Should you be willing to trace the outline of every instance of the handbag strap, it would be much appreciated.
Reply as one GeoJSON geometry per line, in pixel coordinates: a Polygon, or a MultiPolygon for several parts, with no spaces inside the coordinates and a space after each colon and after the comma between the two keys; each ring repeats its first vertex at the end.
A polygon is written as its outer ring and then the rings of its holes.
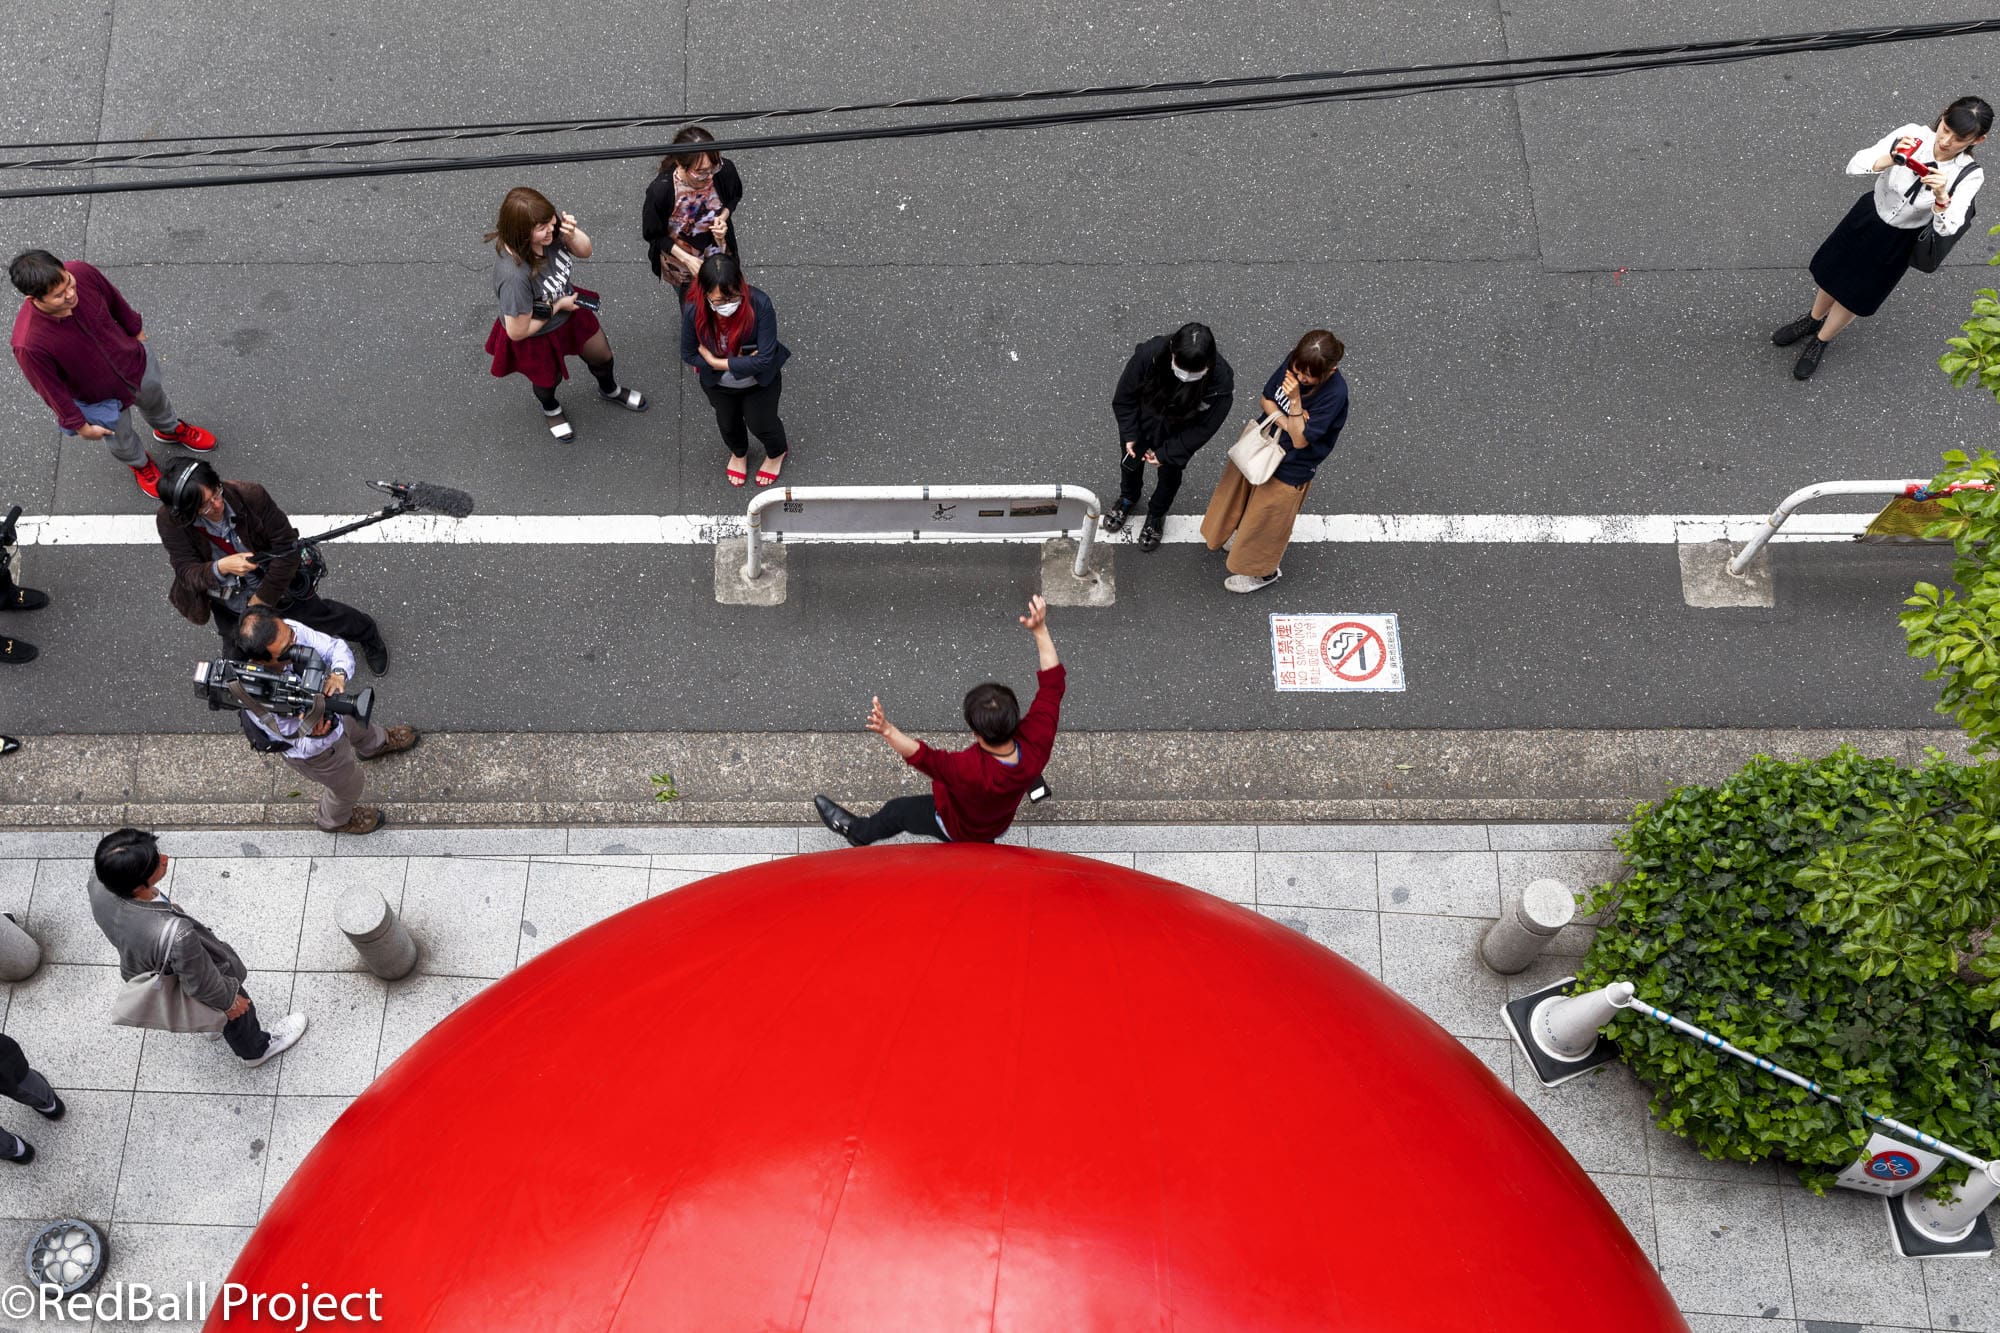
{"type": "Polygon", "coordinates": [[[169,907],[159,938],[160,959],[155,969],[156,974],[163,976],[174,975],[170,968],[172,946],[179,930],[179,918],[169,907]]]}

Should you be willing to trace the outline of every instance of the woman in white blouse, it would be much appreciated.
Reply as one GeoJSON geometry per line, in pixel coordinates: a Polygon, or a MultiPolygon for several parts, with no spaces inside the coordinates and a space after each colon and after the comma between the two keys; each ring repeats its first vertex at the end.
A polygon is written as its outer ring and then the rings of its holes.
{"type": "Polygon", "coordinates": [[[1814,254],[1809,268],[1818,287],[1810,313],[1775,330],[1771,340],[1780,347],[1807,340],[1792,371],[1795,379],[1808,380],[1818,367],[1828,342],[1858,316],[1873,315],[1901,279],[1922,231],[1931,227],[1940,236],[1954,236],[1965,224],[1974,197],[1983,183],[1983,170],[1967,150],[1984,140],[1993,120],[1993,108],[1978,97],[1962,97],[1949,105],[1934,127],[1905,124],[1849,160],[1847,174],[1876,176],[1875,187],[1855,204],[1814,254]]]}

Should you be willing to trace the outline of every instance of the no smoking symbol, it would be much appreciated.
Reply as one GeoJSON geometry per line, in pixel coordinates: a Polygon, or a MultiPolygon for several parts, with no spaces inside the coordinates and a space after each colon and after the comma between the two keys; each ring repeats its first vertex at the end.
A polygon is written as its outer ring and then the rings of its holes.
{"type": "Polygon", "coordinates": [[[1325,665],[1339,679],[1352,683],[1365,682],[1380,673],[1388,660],[1387,647],[1381,635],[1371,627],[1356,621],[1342,621],[1330,627],[1323,637],[1320,646],[1320,654],[1325,665]]]}

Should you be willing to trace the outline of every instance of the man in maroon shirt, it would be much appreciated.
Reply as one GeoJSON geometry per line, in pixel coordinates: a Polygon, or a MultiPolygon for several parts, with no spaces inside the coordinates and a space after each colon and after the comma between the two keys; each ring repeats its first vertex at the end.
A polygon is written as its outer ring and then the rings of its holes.
{"type": "Polygon", "coordinates": [[[10,279],[25,298],[16,316],[11,339],[11,350],[30,384],[54,412],[65,433],[106,441],[113,457],[130,467],[141,490],[156,498],[159,472],[126,411],[135,406],[150,426],[152,439],[203,453],[216,447],[212,433],[181,420],[166,396],[157,359],[147,344],[140,315],[95,267],[77,260],[66,265],[44,249],[18,254],[10,264],[10,279]]]}
{"type": "Polygon", "coordinates": [[[877,696],[865,726],[883,738],[909,765],[933,778],[931,795],[894,798],[869,817],[860,817],[821,794],[813,799],[822,822],[854,845],[866,845],[902,832],[949,841],[994,842],[1008,830],[1023,795],[1036,786],[1052,749],[1067,679],[1046,624],[1046,602],[1035,595],[1020,623],[1033,634],[1039,655],[1037,695],[1024,718],[1012,690],[991,682],[976,686],[965,696],[963,714],[974,735],[974,744],[959,751],[941,751],[910,737],[888,721],[877,696]]]}

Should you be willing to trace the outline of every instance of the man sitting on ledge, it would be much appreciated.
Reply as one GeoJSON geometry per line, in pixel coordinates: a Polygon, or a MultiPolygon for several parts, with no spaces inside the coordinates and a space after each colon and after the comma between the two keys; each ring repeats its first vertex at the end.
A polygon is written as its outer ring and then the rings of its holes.
{"type": "Polygon", "coordinates": [[[1039,657],[1037,694],[1025,718],[1012,691],[1001,683],[981,683],[966,694],[963,711],[975,743],[959,751],[941,751],[909,736],[889,722],[876,696],[866,726],[881,737],[912,767],[932,778],[931,795],[893,798],[872,815],[860,817],[823,795],[815,795],[814,806],[824,824],[856,847],[903,833],[961,842],[994,842],[1007,832],[1023,796],[1037,785],[1055,740],[1066,676],[1046,624],[1046,602],[1035,595],[1020,622],[1034,637],[1039,657]]]}

